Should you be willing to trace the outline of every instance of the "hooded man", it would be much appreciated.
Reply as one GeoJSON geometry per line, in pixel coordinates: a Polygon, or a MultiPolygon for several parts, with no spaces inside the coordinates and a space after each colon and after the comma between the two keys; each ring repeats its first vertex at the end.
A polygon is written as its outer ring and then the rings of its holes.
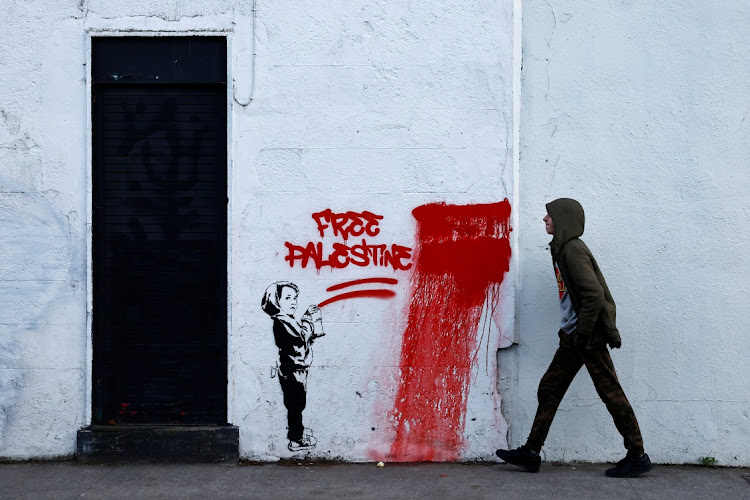
{"type": "Polygon", "coordinates": [[[497,450],[496,454],[505,462],[517,465],[530,472],[538,472],[541,460],[539,455],[560,402],[580,368],[585,365],[600,397],[611,414],[617,429],[623,437],[627,455],[615,467],[607,470],[606,475],[610,477],[634,477],[651,470],[652,465],[648,456],[644,451],[642,438],[637,420],[620,384],[607,347],[618,348],[622,344],[615,320],[615,304],[602,274],[592,253],[580,237],[583,233],[585,220],[583,208],[575,199],[561,198],[546,204],[547,214],[544,218],[547,233],[553,235],[550,248],[557,281],[561,309],[560,342],[552,362],[540,382],[538,392],[538,409],[526,444],[514,450],[497,450]]]}

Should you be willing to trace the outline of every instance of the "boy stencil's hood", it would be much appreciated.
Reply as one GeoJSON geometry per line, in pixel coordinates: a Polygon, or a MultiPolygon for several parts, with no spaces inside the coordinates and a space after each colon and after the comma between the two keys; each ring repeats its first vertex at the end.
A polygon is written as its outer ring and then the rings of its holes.
{"type": "Polygon", "coordinates": [[[553,256],[557,256],[564,245],[569,241],[574,238],[580,237],[584,231],[585,218],[583,209],[579,202],[573,199],[567,198],[560,198],[546,204],[547,213],[551,216],[554,227],[554,233],[550,246],[553,256]]]}

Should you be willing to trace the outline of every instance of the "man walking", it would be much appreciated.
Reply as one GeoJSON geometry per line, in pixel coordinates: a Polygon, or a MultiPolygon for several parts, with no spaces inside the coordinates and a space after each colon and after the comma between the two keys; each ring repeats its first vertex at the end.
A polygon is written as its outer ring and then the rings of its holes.
{"type": "Polygon", "coordinates": [[[526,444],[514,450],[497,450],[496,454],[504,461],[521,467],[530,472],[538,472],[541,460],[539,455],[560,402],[578,371],[585,365],[600,397],[611,414],[617,429],[623,437],[627,455],[616,466],[607,470],[606,475],[610,477],[635,477],[652,469],[648,455],[644,453],[642,437],[634,412],[620,385],[607,347],[620,348],[621,340],[615,322],[615,304],[594,257],[580,237],[584,230],[584,210],[576,200],[561,198],[546,204],[547,214],[544,218],[547,233],[553,235],[550,247],[557,280],[562,315],[559,346],[549,367],[540,382],[538,392],[538,409],[526,444]]]}

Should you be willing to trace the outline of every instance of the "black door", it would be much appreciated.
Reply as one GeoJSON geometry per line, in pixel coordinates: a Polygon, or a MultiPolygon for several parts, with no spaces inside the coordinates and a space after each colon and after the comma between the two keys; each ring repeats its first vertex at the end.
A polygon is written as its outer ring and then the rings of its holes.
{"type": "Polygon", "coordinates": [[[227,128],[226,39],[221,37],[93,38],[92,43],[93,226],[93,332],[94,364],[93,419],[95,424],[159,424],[214,425],[227,423],[227,128]]]}

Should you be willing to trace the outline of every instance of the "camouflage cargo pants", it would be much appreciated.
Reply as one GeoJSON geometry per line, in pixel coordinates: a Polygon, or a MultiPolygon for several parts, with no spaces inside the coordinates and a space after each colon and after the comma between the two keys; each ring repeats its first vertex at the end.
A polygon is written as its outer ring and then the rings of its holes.
{"type": "Polygon", "coordinates": [[[612,360],[606,346],[588,351],[583,347],[576,346],[575,333],[567,336],[561,329],[559,333],[560,344],[550,365],[540,382],[538,392],[538,408],[526,446],[531,450],[540,451],[543,445],[558,407],[569,386],[581,367],[585,365],[593,382],[597,392],[612,416],[616,427],[623,437],[625,448],[632,454],[643,454],[643,442],[638,423],[631,406],[618,380],[612,360]]]}

